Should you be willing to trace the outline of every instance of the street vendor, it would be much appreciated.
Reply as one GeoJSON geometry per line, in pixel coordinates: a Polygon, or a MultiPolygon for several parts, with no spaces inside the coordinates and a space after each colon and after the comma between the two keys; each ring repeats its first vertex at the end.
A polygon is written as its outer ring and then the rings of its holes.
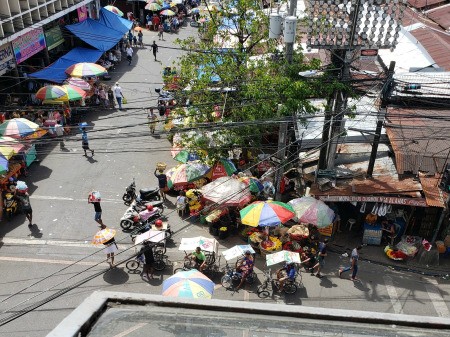
{"type": "Polygon", "coordinates": [[[242,273],[241,281],[240,282],[236,289],[237,290],[240,288],[245,281],[248,275],[252,273],[254,265],[254,259],[249,250],[248,249],[245,253],[244,257],[236,262],[236,271],[242,273]]]}
{"type": "Polygon", "coordinates": [[[206,257],[204,253],[202,252],[200,247],[196,247],[195,251],[190,255],[189,256],[190,259],[195,261],[196,265],[196,267],[198,267],[200,272],[202,272],[206,267],[206,257]]]}

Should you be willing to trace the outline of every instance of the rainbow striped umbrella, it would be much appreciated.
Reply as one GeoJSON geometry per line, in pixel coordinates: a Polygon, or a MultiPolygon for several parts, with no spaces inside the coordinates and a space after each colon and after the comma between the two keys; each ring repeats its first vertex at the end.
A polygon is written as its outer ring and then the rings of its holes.
{"type": "Polygon", "coordinates": [[[61,86],[55,85],[48,85],[39,89],[36,94],[36,98],[43,101],[63,99],[66,94],[65,90],[61,86]]]}
{"type": "Polygon", "coordinates": [[[295,215],[294,209],[289,205],[285,203],[276,201],[256,201],[246,207],[240,211],[241,220],[242,224],[248,225],[253,227],[262,226],[276,226],[280,224],[280,223],[284,223],[293,218],[295,215]]]}
{"type": "Polygon", "coordinates": [[[327,227],[333,222],[335,215],[334,211],[330,208],[322,201],[316,199],[312,197],[304,196],[306,197],[297,198],[290,201],[288,203],[294,210],[299,221],[316,225],[319,228],[327,227]]]}
{"type": "Polygon", "coordinates": [[[115,235],[116,234],[116,230],[108,228],[106,228],[97,232],[94,237],[92,241],[92,244],[97,245],[102,244],[112,239],[115,235]]]}
{"type": "Polygon", "coordinates": [[[24,118],[12,118],[14,119],[7,120],[0,125],[0,136],[8,136],[14,138],[24,138],[31,135],[39,130],[39,125],[28,120],[24,118]]]}
{"type": "Polygon", "coordinates": [[[5,147],[12,148],[13,152],[17,154],[18,153],[24,150],[26,147],[25,145],[10,137],[1,137],[0,140],[0,147],[5,147]]]}
{"type": "Polygon", "coordinates": [[[193,269],[191,270],[178,272],[163,282],[163,290],[162,295],[170,297],[191,298],[211,298],[214,291],[215,284],[210,279],[197,270],[193,269]]]}
{"type": "Polygon", "coordinates": [[[8,172],[9,168],[9,164],[8,159],[0,155],[0,174],[4,174],[4,173],[8,172]]]}
{"type": "Polygon", "coordinates": [[[68,84],[70,85],[64,85],[62,86],[67,93],[66,98],[70,101],[80,100],[86,96],[86,92],[82,89],[76,86],[75,86],[68,84]]]}
{"type": "Polygon", "coordinates": [[[70,85],[78,87],[84,90],[90,90],[90,84],[86,81],[80,78],[72,77],[70,78],[68,78],[65,82],[70,85]]]}
{"type": "Polygon", "coordinates": [[[193,181],[197,180],[205,175],[210,170],[209,166],[198,161],[191,161],[184,164],[178,165],[171,175],[168,181],[168,187],[171,188],[177,186],[186,184],[193,181]]]}
{"type": "Polygon", "coordinates": [[[0,144],[0,155],[7,159],[8,161],[15,153],[15,152],[13,148],[9,146],[4,146],[0,144]]]}
{"type": "Polygon", "coordinates": [[[99,76],[107,73],[106,69],[100,65],[93,63],[81,62],[83,63],[78,63],[71,66],[66,69],[65,72],[69,75],[74,77],[95,76],[99,76]]]}
{"type": "Polygon", "coordinates": [[[155,2],[151,3],[150,3],[145,6],[145,9],[152,11],[158,11],[162,9],[162,6],[155,2]]]}
{"type": "MultiPolygon", "coordinates": [[[[175,15],[175,11],[174,13],[173,11],[169,9],[166,9],[162,11],[161,10],[160,15],[167,16],[173,16],[175,15]]],[[[170,6],[169,4],[168,6],[170,6]]]]}
{"type": "Polygon", "coordinates": [[[116,7],[111,5],[106,5],[108,6],[103,7],[107,10],[119,16],[123,16],[124,13],[121,11],[116,7]]]}

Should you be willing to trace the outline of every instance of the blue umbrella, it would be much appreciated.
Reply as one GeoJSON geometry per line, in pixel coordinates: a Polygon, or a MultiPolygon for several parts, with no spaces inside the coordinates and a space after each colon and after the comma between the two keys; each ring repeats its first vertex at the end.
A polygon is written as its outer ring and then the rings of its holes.
{"type": "Polygon", "coordinates": [[[163,2],[162,7],[162,9],[170,9],[171,8],[169,3],[165,2],[163,2]]]}

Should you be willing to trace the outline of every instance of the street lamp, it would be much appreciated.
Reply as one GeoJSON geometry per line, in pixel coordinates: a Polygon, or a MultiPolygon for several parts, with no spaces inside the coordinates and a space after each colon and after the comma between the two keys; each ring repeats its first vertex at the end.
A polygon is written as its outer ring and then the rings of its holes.
{"type": "MultiPolygon", "coordinates": [[[[401,21],[407,0],[308,0],[306,4],[307,40],[306,44],[308,49],[327,49],[331,51],[333,67],[342,69],[339,80],[345,82],[350,78],[350,65],[357,58],[362,56],[376,58],[379,49],[384,48],[392,49],[396,46],[401,28],[401,21]]],[[[333,168],[338,138],[342,132],[341,127],[342,117],[347,105],[347,91],[335,90],[329,101],[329,108],[326,112],[322,138],[323,145],[321,149],[318,167],[320,169],[333,168]]]]}

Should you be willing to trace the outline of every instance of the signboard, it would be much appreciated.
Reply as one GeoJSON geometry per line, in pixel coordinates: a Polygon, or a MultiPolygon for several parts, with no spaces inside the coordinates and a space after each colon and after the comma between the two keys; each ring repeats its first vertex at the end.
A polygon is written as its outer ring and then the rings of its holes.
{"type": "Polygon", "coordinates": [[[215,164],[212,171],[211,180],[214,180],[219,178],[228,176],[226,172],[225,168],[222,164],[218,163],[216,164],[215,164]]]}
{"type": "Polygon", "coordinates": [[[63,43],[65,41],[60,28],[61,27],[57,26],[45,32],[45,37],[46,41],[47,49],[50,50],[58,46],[63,43]]]}
{"type": "Polygon", "coordinates": [[[317,229],[322,236],[331,237],[333,233],[333,224],[331,224],[329,226],[322,228],[317,229]]]}
{"type": "Polygon", "coordinates": [[[331,196],[321,195],[323,196],[318,196],[319,200],[332,202],[369,202],[378,203],[395,204],[407,206],[428,207],[424,198],[402,198],[396,197],[374,196],[337,196],[329,195],[331,196]]]}
{"type": "Polygon", "coordinates": [[[11,69],[15,67],[14,56],[10,44],[6,44],[0,47],[0,75],[4,74],[11,69]]]}
{"type": "Polygon", "coordinates": [[[88,10],[85,4],[77,9],[78,18],[78,22],[82,22],[86,20],[88,17],[88,10]]]}
{"type": "Polygon", "coordinates": [[[12,42],[12,46],[14,51],[15,58],[17,63],[18,64],[24,61],[37,53],[42,50],[46,47],[44,32],[42,28],[38,28],[33,30],[32,30],[19,37],[12,42]]]}
{"type": "Polygon", "coordinates": [[[378,49],[361,49],[360,54],[360,60],[376,60],[378,55],[378,49]]]}

